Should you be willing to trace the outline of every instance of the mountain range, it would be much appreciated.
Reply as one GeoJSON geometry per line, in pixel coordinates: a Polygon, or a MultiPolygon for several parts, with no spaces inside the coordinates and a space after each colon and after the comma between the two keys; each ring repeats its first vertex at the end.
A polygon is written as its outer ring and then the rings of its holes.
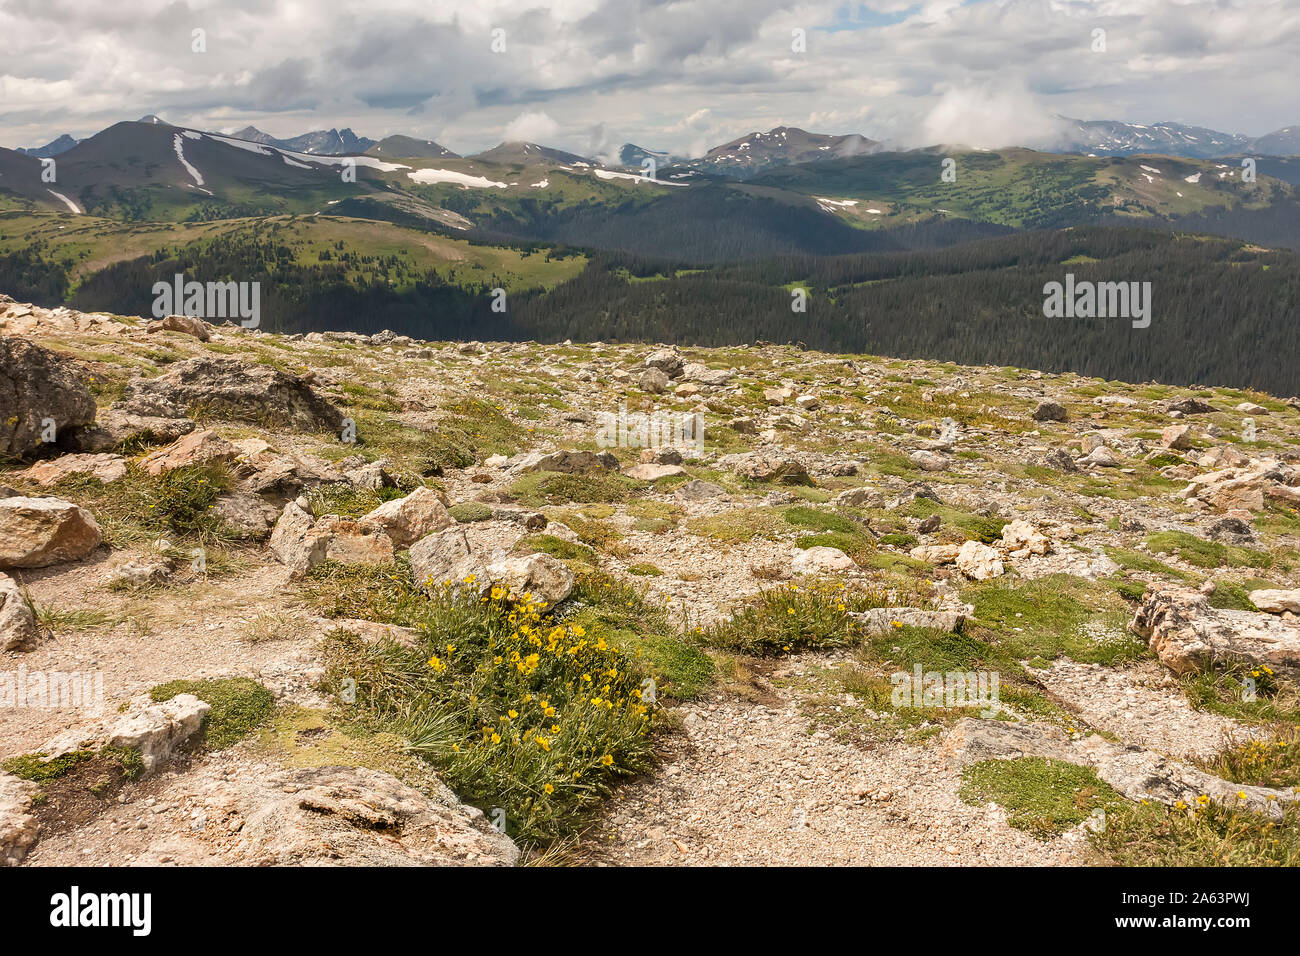
{"type": "MultiPolygon", "coordinates": [[[[1248,155],[1275,157],[1300,156],[1300,126],[1288,126],[1256,138],[1173,122],[1145,125],[1107,120],[1083,120],[1059,116],[1057,135],[1019,145],[1051,151],[1105,156],[1164,155],[1194,158],[1217,158],[1248,155]]],[[[812,133],[782,125],[766,132],[755,131],[710,149],[703,157],[691,158],[626,142],[618,152],[620,166],[640,168],[647,157],[660,166],[676,164],[745,179],[763,168],[896,148],[887,142],[875,141],[859,134],[837,136],[812,133]]],[[[365,153],[394,157],[459,158],[458,154],[437,143],[400,134],[377,140],[355,134],[351,128],[320,130],[280,139],[249,125],[229,135],[237,139],[310,155],[353,155],[365,153]]],[[[534,144],[506,143],[474,155],[486,161],[530,161],[541,155],[564,162],[595,162],[579,155],[534,144]]],[[[66,133],[42,146],[15,150],[34,157],[56,157],[80,142],[66,133]]],[[[141,118],[140,122],[164,123],[152,115],[141,118]]]]}

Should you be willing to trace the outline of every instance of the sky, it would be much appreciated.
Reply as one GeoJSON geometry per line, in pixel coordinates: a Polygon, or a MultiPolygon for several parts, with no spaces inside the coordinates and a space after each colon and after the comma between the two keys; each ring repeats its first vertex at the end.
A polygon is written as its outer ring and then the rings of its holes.
{"type": "Polygon", "coordinates": [[[117,121],[154,113],[172,124],[229,132],[250,124],[281,138],[320,128],[347,127],[374,140],[396,132],[436,141],[465,155],[513,138],[536,141],[593,156],[612,156],[624,141],[691,156],[754,130],[788,125],[825,133],[858,133],[906,147],[944,143],[975,146],[1052,145],[1063,116],[1143,123],[1175,121],[1255,136],[1300,123],[1300,0],[867,0],[859,3],[773,0],[177,0],[0,0],[0,30],[8,54],[0,60],[0,145],[36,147],[66,132],[81,139],[117,121]]]}

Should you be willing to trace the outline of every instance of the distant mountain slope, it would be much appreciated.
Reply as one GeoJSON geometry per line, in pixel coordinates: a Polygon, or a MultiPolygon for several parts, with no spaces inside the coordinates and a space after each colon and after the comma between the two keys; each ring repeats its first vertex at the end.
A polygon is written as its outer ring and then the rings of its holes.
{"type": "Polygon", "coordinates": [[[1257,139],[1252,142],[1249,152],[1256,153],[1267,156],[1277,156],[1281,157],[1300,156],[1300,126],[1291,126],[1273,132],[1257,139]]]}
{"type": "Polygon", "coordinates": [[[40,147],[26,149],[20,148],[16,151],[25,155],[43,158],[53,157],[59,155],[78,144],[78,140],[67,134],[63,134],[54,140],[40,147]]]}
{"type": "Polygon", "coordinates": [[[510,141],[469,157],[483,162],[530,165],[548,162],[568,165],[577,164],[594,165],[594,161],[578,155],[561,150],[521,141],[510,141]]]}
{"type": "Polygon", "coordinates": [[[1066,126],[1065,140],[1044,145],[1054,149],[1098,155],[1165,155],[1202,158],[1217,158],[1241,155],[1286,156],[1300,155],[1300,126],[1287,127],[1257,138],[1172,122],[1164,122],[1148,126],[1107,120],[1086,121],[1061,117],[1066,126]]]}
{"type": "Polygon", "coordinates": [[[365,150],[369,155],[393,158],[460,158],[459,155],[431,140],[421,140],[403,135],[394,135],[386,137],[365,150]]]}

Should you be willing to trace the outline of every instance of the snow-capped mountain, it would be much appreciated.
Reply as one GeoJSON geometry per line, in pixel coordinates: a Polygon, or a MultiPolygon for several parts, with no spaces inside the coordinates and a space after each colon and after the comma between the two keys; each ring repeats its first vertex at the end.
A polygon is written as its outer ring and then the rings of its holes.
{"type": "Polygon", "coordinates": [[[1037,144],[1046,148],[1101,155],[1157,154],[1197,158],[1211,158],[1249,154],[1284,156],[1300,154],[1300,127],[1288,127],[1254,139],[1247,136],[1172,122],[1162,122],[1150,126],[1103,120],[1085,121],[1061,117],[1064,127],[1063,142],[1037,144]]]}
{"type": "Polygon", "coordinates": [[[880,144],[859,134],[829,135],[808,132],[798,128],[781,126],[766,132],[754,132],[712,149],[702,158],[688,161],[683,165],[699,170],[736,178],[747,178],[768,167],[817,161],[870,153],[880,144]]]}
{"type": "Polygon", "coordinates": [[[358,137],[350,128],[313,131],[286,139],[279,139],[249,125],[231,135],[235,138],[291,151],[316,155],[346,155],[363,153],[377,142],[365,137],[358,137]]]}

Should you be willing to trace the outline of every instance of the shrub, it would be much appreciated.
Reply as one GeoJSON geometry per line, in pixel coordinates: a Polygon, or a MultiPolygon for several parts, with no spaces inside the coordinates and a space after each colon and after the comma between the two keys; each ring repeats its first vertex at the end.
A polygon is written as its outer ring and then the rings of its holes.
{"type": "Polygon", "coordinates": [[[423,607],[418,650],[389,641],[371,644],[349,635],[335,634],[325,640],[326,686],[338,691],[346,680],[355,681],[356,709],[376,728],[402,734],[412,751],[437,767],[441,776],[460,796],[486,808],[504,808],[509,835],[526,844],[543,845],[576,832],[583,810],[609,793],[618,778],[647,770],[652,761],[650,707],[641,701],[642,671],[632,659],[578,623],[556,621],[550,609],[530,603],[515,604],[498,588],[485,600],[459,588],[436,588],[423,607]]]}
{"type": "Polygon", "coordinates": [[[703,636],[706,643],[722,648],[758,656],[777,656],[805,648],[822,648],[844,646],[854,643],[860,638],[860,628],[848,613],[888,605],[884,593],[869,591],[850,591],[842,584],[817,582],[804,585],[793,583],[787,586],[762,590],[731,613],[730,617],[705,629],[703,636]]]}

